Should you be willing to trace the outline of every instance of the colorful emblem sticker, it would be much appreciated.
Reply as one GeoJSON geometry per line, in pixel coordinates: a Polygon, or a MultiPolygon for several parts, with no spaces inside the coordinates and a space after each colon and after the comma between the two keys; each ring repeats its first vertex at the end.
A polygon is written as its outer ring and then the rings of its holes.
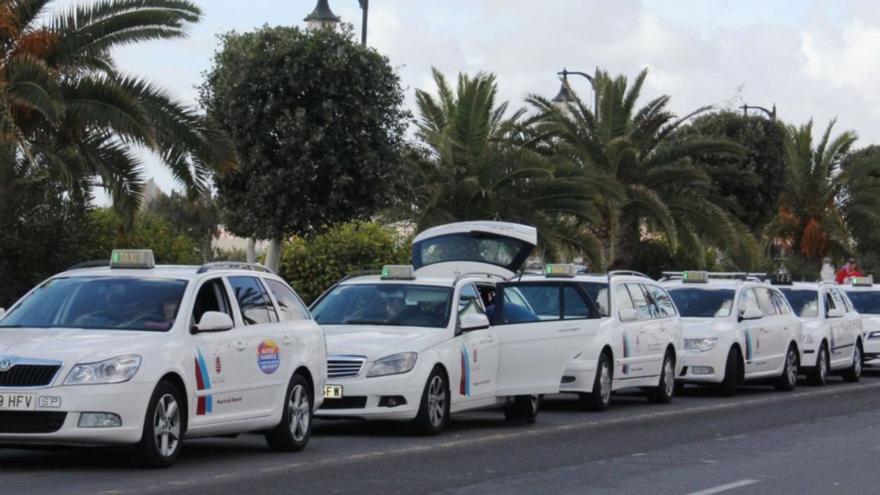
{"type": "Polygon", "coordinates": [[[280,347],[273,340],[267,339],[261,342],[258,348],[258,365],[262,372],[266,374],[273,374],[279,368],[281,359],[280,352],[280,347]]]}
{"type": "MultiPolygon", "coordinates": [[[[199,349],[196,349],[194,358],[196,382],[198,391],[203,392],[209,392],[211,389],[211,382],[206,363],[204,357],[199,349]]],[[[202,416],[212,413],[213,400],[213,396],[209,393],[197,397],[197,415],[202,416]]]]}

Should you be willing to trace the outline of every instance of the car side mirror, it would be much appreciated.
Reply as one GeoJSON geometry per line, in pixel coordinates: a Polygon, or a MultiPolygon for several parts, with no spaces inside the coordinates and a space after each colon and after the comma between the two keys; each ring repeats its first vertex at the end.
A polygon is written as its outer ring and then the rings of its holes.
{"type": "Polygon", "coordinates": [[[630,322],[640,320],[641,316],[638,310],[634,309],[622,309],[618,311],[618,317],[621,322],[630,322]]]}
{"type": "Polygon", "coordinates": [[[460,318],[458,329],[458,334],[470,332],[472,331],[486,329],[490,327],[490,322],[488,318],[485,314],[475,313],[470,313],[460,318]]]}
{"type": "Polygon", "coordinates": [[[231,330],[235,325],[229,315],[221,312],[211,311],[203,313],[201,320],[193,327],[194,333],[213,332],[219,332],[231,330]]]}
{"type": "Polygon", "coordinates": [[[760,319],[765,316],[763,312],[758,308],[754,306],[748,306],[748,307],[741,309],[739,313],[739,317],[740,321],[747,320],[751,320],[760,319]]]}
{"type": "Polygon", "coordinates": [[[832,308],[827,311],[827,317],[830,318],[840,318],[844,316],[845,316],[845,312],[843,309],[834,307],[836,308],[832,308]]]}

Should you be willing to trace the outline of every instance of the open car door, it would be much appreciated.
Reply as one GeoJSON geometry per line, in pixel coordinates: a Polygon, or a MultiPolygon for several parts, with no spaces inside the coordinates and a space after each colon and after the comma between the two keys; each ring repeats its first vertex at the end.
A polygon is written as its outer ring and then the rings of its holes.
{"type": "Polygon", "coordinates": [[[559,391],[563,374],[570,361],[587,347],[589,337],[595,335],[601,321],[599,310],[576,283],[552,282],[510,282],[498,284],[496,296],[495,334],[499,342],[499,360],[496,395],[507,396],[555,393],[559,391]]]}
{"type": "Polygon", "coordinates": [[[533,227],[511,223],[487,221],[475,221],[450,224],[432,228],[422,232],[413,240],[413,265],[418,276],[428,276],[455,277],[463,274],[474,273],[490,274],[505,278],[511,277],[518,271],[537,244],[537,230],[533,227]]]}

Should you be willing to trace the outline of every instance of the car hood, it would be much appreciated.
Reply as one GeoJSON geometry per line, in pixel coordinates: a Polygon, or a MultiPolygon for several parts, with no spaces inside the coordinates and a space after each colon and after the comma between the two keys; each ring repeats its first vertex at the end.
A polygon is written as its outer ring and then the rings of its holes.
{"type": "Polygon", "coordinates": [[[402,352],[421,352],[447,339],[447,330],[443,328],[405,327],[396,327],[361,325],[323,325],[329,355],[357,355],[366,356],[368,360],[373,360],[402,352]]]}
{"type": "Polygon", "coordinates": [[[720,331],[728,330],[733,328],[733,324],[726,319],[718,318],[710,318],[682,318],[682,336],[685,338],[693,338],[707,336],[720,331]]]}
{"type": "Polygon", "coordinates": [[[156,332],[70,329],[56,329],[0,328],[0,357],[61,361],[67,365],[84,362],[94,362],[122,355],[141,354],[148,348],[155,348],[163,340],[167,340],[167,334],[156,332]]]}
{"type": "Polygon", "coordinates": [[[880,315],[862,315],[863,319],[863,326],[865,331],[876,331],[880,330],[880,315]]]}

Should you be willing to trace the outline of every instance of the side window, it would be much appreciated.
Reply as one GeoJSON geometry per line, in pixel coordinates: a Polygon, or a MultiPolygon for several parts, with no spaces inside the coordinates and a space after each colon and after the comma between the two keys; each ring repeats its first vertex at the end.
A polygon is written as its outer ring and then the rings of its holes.
{"type": "Polygon", "coordinates": [[[845,308],[847,313],[852,312],[853,308],[851,303],[844,293],[835,289],[831,289],[834,293],[839,299],[843,304],[845,308]]]}
{"type": "Polygon", "coordinates": [[[784,295],[777,290],[772,290],[771,295],[772,301],[774,304],[777,314],[790,314],[791,312],[790,306],[787,301],[784,295]]]}
{"type": "Polygon", "coordinates": [[[294,291],[284,284],[279,281],[271,279],[264,279],[267,286],[274,296],[278,305],[282,320],[286,321],[305,320],[310,319],[309,312],[294,291]]]}
{"type": "Polygon", "coordinates": [[[627,289],[625,284],[617,284],[614,289],[614,301],[615,311],[619,311],[629,309],[637,309],[634,305],[631,297],[627,289]]]}
{"type": "Polygon", "coordinates": [[[824,296],[825,309],[825,313],[827,317],[829,311],[836,308],[835,302],[832,297],[830,293],[831,292],[826,292],[824,296]]]}
{"type": "Polygon", "coordinates": [[[559,286],[554,284],[520,284],[505,286],[503,292],[503,308],[502,323],[511,324],[545,321],[557,321],[561,318],[560,303],[561,295],[559,286]]]}
{"type": "Polygon", "coordinates": [[[758,305],[765,315],[771,316],[777,314],[776,308],[773,302],[770,289],[758,287],[754,289],[757,299],[758,305]]]}
{"type": "Polygon", "coordinates": [[[654,312],[644,291],[641,284],[626,284],[626,286],[632,299],[635,309],[637,309],[644,319],[649,319],[654,318],[654,312]]]}
{"type": "Polygon", "coordinates": [[[651,285],[646,285],[647,289],[650,295],[657,307],[659,317],[661,318],[672,317],[676,315],[676,311],[675,306],[671,298],[667,292],[659,286],[651,285]]]}
{"type": "Polygon", "coordinates": [[[469,285],[462,287],[459,297],[458,306],[458,314],[460,318],[468,314],[474,313],[483,314],[484,312],[481,303],[481,298],[476,288],[472,285],[469,285]]]}
{"type": "Polygon", "coordinates": [[[567,284],[563,289],[563,304],[564,310],[563,319],[585,319],[591,317],[591,312],[589,307],[575,287],[567,284]]]}
{"type": "Polygon", "coordinates": [[[192,316],[192,324],[198,324],[201,320],[204,313],[211,311],[224,313],[228,315],[232,318],[232,314],[227,293],[225,286],[221,278],[216,278],[207,281],[200,287],[195,299],[192,316]]]}
{"type": "Polygon", "coordinates": [[[758,310],[758,311],[762,311],[759,305],[753,289],[746,289],[742,291],[739,307],[739,311],[743,311],[749,308],[754,308],[758,310]]]}
{"type": "Polygon", "coordinates": [[[244,321],[245,325],[278,322],[278,316],[272,303],[263,286],[257,278],[246,276],[240,276],[236,277],[229,277],[229,282],[232,287],[244,321]]]}

